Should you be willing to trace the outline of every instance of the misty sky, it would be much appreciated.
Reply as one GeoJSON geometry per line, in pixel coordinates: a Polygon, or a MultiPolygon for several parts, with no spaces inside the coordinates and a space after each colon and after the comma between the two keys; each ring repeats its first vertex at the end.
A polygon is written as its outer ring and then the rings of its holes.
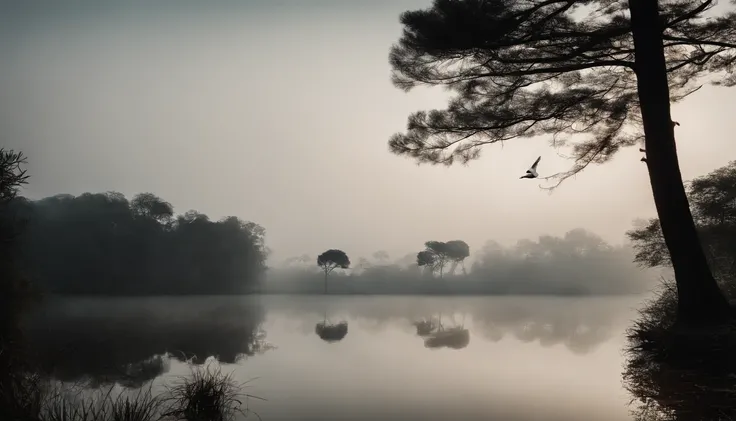
{"type": "MultiPolygon", "coordinates": [[[[416,110],[442,107],[447,94],[440,89],[404,92],[391,86],[387,51],[400,35],[399,15],[402,11],[430,6],[431,0],[358,1],[354,0],[135,1],[117,2],[0,1],[0,146],[21,149],[29,156],[30,183],[25,194],[34,199],[61,193],[119,191],[129,196],[148,190],[171,202],[179,213],[193,208],[215,219],[232,214],[264,225],[275,260],[302,253],[315,255],[327,248],[342,248],[355,260],[383,248],[395,258],[420,249],[425,240],[464,239],[474,252],[490,238],[506,244],[544,234],[560,235],[576,226],[589,229],[618,244],[635,218],[653,216],[654,208],[646,169],[635,147],[623,152],[610,164],[590,168],[549,195],[538,188],[539,181],[518,179],[539,154],[542,158],[539,169],[542,176],[566,169],[570,164],[543,139],[520,139],[485,148],[481,159],[465,167],[416,166],[413,161],[388,153],[388,136],[405,128],[407,115],[416,110]]],[[[673,108],[681,167],[686,180],[705,173],[734,159],[736,90],[706,87],[673,108]]]]}

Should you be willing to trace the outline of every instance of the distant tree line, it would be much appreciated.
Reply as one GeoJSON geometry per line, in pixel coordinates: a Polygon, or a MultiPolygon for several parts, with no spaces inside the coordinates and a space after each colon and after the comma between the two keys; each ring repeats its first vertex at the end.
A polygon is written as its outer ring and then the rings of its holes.
{"type": "Polygon", "coordinates": [[[194,210],[176,216],[172,205],[151,193],[141,193],[129,200],[119,192],[94,193],[58,195],[35,201],[20,197],[13,201],[13,214],[26,223],[19,239],[20,271],[45,291],[63,294],[123,295],[235,294],[251,292],[409,294],[609,294],[641,292],[649,287],[651,274],[640,270],[631,263],[634,255],[630,247],[612,247],[593,234],[581,229],[571,231],[562,238],[543,236],[537,241],[524,240],[507,249],[491,241],[475,255],[470,271],[466,270],[465,261],[471,255],[469,245],[461,240],[425,242],[423,250],[392,263],[386,251],[377,251],[370,259],[360,258],[354,268],[346,252],[338,249],[327,250],[315,259],[306,255],[289,259],[287,266],[272,271],[264,283],[268,250],[264,243],[265,230],[262,226],[230,216],[216,222],[194,210]]]}
{"type": "Polygon", "coordinates": [[[333,268],[349,269],[350,263],[347,254],[340,250],[329,250],[317,257],[317,266],[309,255],[288,258],[281,267],[270,269],[268,279],[263,288],[263,292],[274,293],[393,294],[548,294],[571,295],[624,294],[644,292],[652,286],[655,276],[651,271],[642,270],[633,263],[634,251],[631,245],[615,246],[608,244],[598,236],[583,229],[574,229],[562,237],[542,236],[536,241],[522,240],[512,247],[504,247],[490,240],[475,256],[470,271],[466,271],[464,262],[470,255],[470,247],[463,241],[426,241],[424,250],[391,262],[385,250],[373,253],[373,259],[358,257],[358,264],[350,270],[332,273],[328,279],[325,273],[331,273],[333,268]],[[463,268],[461,274],[455,269],[459,266],[463,268]]]}
{"type": "Polygon", "coordinates": [[[140,295],[151,294],[224,294],[256,292],[264,272],[268,251],[264,243],[265,230],[260,225],[231,216],[212,222],[208,216],[193,210],[177,216],[171,204],[151,193],[141,193],[129,200],[121,192],[87,193],[77,196],[62,194],[35,201],[24,199],[14,201],[15,211],[27,224],[20,238],[21,266],[28,277],[48,292],[67,294],[140,295]]]}

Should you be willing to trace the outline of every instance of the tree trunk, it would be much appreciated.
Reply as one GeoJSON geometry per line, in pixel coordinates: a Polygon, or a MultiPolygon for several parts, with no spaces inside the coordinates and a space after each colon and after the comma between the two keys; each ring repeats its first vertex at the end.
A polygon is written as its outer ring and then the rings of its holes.
{"type": "Polygon", "coordinates": [[[639,98],[644,129],[648,171],[654,199],[666,245],[669,251],[675,275],[678,294],[678,309],[677,318],[679,323],[704,323],[715,322],[725,319],[729,313],[729,307],[708,266],[691,213],[679,166],[670,111],[670,101],[660,19],[657,0],[629,0],[632,30],[635,48],[635,63],[639,98]]]}
{"type": "Polygon", "coordinates": [[[458,262],[454,260],[451,262],[451,266],[447,274],[450,275],[454,276],[458,263],[458,262]]]}
{"type": "Polygon", "coordinates": [[[324,294],[327,294],[327,283],[328,273],[329,272],[325,271],[324,282],[324,294]]]}

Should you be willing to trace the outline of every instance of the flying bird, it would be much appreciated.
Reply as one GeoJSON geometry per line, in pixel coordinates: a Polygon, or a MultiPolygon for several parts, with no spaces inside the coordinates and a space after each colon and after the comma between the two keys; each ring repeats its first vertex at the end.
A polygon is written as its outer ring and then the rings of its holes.
{"type": "Polygon", "coordinates": [[[539,156],[530,168],[530,169],[527,170],[525,175],[520,177],[520,179],[529,178],[537,178],[538,174],[536,169],[541,159],[541,156],[539,156]]]}

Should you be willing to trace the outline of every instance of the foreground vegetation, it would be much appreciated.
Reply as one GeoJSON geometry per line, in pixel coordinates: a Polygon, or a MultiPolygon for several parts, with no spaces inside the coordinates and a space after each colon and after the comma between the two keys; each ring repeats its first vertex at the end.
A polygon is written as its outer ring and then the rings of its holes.
{"type": "MultiPolygon", "coordinates": [[[[654,298],[644,304],[638,319],[628,331],[627,364],[624,373],[625,386],[637,400],[635,415],[638,420],[725,420],[736,419],[736,389],[734,383],[736,369],[736,318],[707,326],[691,327],[677,323],[678,288],[674,281],[663,281],[654,298]]],[[[688,183],[688,193],[697,229],[703,241],[707,259],[721,289],[732,304],[736,294],[736,208],[732,203],[736,193],[736,160],[688,183]]],[[[671,261],[658,219],[650,219],[628,234],[637,250],[636,261],[646,267],[671,267],[671,261]]]]}
{"type": "MultiPolygon", "coordinates": [[[[736,272],[736,208],[733,201],[736,196],[736,161],[731,161],[728,165],[718,168],[707,174],[696,178],[688,183],[688,196],[697,229],[704,246],[704,250],[709,264],[720,287],[730,299],[736,298],[736,287],[732,281],[736,272]]],[[[637,228],[627,233],[636,251],[635,261],[645,268],[672,268],[672,260],[667,248],[659,219],[652,218],[641,222],[637,228]]]]}
{"type": "Polygon", "coordinates": [[[230,374],[224,374],[219,366],[207,365],[193,368],[190,375],[182,377],[173,385],[165,386],[162,393],[154,394],[152,384],[135,390],[117,390],[114,384],[92,390],[84,385],[68,385],[55,383],[38,376],[28,376],[14,392],[13,405],[4,407],[3,418],[21,421],[205,421],[228,421],[240,416],[257,415],[248,408],[248,399],[262,399],[244,392],[246,384],[236,382],[230,374]]]}
{"type": "MultiPolygon", "coordinates": [[[[165,219],[172,216],[170,207],[150,195],[138,195],[131,206],[119,196],[82,196],[78,203],[74,198],[63,198],[51,203],[36,204],[17,197],[19,188],[28,180],[23,167],[25,159],[21,153],[0,149],[0,322],[0,419],[19,421],[157,421],[161,420],[214,421],[234,420],[236,415],[249,416],[248,399],[254,397],[244,393],[244,384],[235,383],[232,376],[210,366],[193,367],[191,374],[159,394],[152,393],[152,385],[133,393],[115,391],[115,379],[105,391],[91,391],[89,382],[75,385],[56,381],[34,357],[38,350],[31,350],[22,329],[22,320],[41,296],[24,275],[28,270],[34,278],[46,279],[55,268],[70,282],[72,274],[99,275],[109,282],[104,276],[115,269],[120,270],[124,261],[105,261],[104,257],[130,257],[135,248],[146,242],[146,235],[152,235],[162,248],[168,241],[188,235],[201,239],[219,235],[221,240],[228,239],[238,252],[247,251],[242,257],[248,266],[239,275],[252,274],[263,266],[263,257],[259,255],[263,233],[255,226],[228,218],[219,225],[210,223],[203,217],[181,217],[175,222],[165,219]],[[47,260],[35,261],[22,252],[39,247],[47,253],[88,253],[83,260],[93,262],[78,268],[65,264],[66,271],[54,265],[60,263],[52,254],[44,255],[47,260]],[[107,209],[105,216],[116,215],[113,225],[93,211],[107,209]],[[41,265],[36,271],[28,269],[29,261],[41,265]],[[84,213],[74,208],[80,205],[89,205],[84,213]],[[102,258],[101,263],[89,258],[89,253],[102,258]],[[80,221],[80,215],[90,219],[80,221]],[[76,247],[82,250],[68,251],[76,247]],[[87,229],[79,231],[81,225],[87,229]]],[[[190,250],[185,246],[173,249],[180,253],[190,250]]],[[[232,282],[219,287],[230,288],[238,283],[232,282]]],[[[190,279],[184,279],[184,288],[196,286],[185,282],[190,279]]],[[[122,275],[132,276],[123,270],[122,275]]],[[[131,281],[123,278],[116,281],[131,281]]]]}
{"type": "MultiPolygon", "coordinates": [[[[627,361],[623,375],[625,388],[632,394],[636,403],[634,410],[635,419],[644,421],[707,420],[715,421],[736,419],[736,388],[734,384],[736,371],[736,320],[709,326],[691,327],[677,323],[677,294],[674,283],[670,281],[663,284],[655,298],[647,302],[640,312],[640,316],[627,332],[628,344],[626,349],[627,361]]],[[[733,287],[734,281],[728,281],[729,286],[733,287]]]]}

